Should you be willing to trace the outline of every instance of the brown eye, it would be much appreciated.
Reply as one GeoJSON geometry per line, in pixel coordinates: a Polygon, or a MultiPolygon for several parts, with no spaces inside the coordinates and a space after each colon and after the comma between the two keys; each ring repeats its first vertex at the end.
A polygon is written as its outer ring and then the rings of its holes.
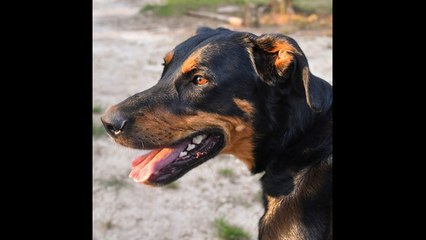
{"type": "Polygon", "coordinates": [[[200,76],[196,76],[194,77],[192,82],[197,85],[204,85],[208,83],[208,80],[200,76]]]}

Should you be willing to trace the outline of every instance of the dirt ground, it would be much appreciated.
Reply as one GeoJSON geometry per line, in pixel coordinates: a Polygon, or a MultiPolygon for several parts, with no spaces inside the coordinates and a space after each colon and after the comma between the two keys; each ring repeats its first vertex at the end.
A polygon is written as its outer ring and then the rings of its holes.
{"type": "MultiPolygon", "coordinates": [[[[252,176],[243,163],[231,156],[226,155],[217,157],[192,170],[171,186],[163,188],[154,188],[136,184],[128,177],[131,160],[145,152],[125,148],[115,143],[105,135],[93,139],[93,240],[129,240],[218,239],[213,223],[215,219],[224,218],[229,222],[240,227],[250,234],[251,239],[257,239],[257,223],[263,212],[260,195],[261,191],[258,180],[262,174],[252,176]]],[[[159,3],[163,1],[155,0],[93,0],[93,105],[105,108],[154,85],[159,79],[162,68],[162,57],[176,45],[190,36],[198,26],[225,27],[240,31],[248,31],[258,34],[269,32],[282,32],[284,27],[252,28],[233,28],[219,22],[191,17],[167,18],[154,17],[148,13],[138,14],[140,7],[148,3],[159,3]]],[[[311,70],[314,74],[331,82],[332,76],[332,37],[319,34],[297,32],[289,35],[296,39],[308,58],[311,70]]],[[[94,114],[94,124],[100,125],[99,114],[94,114]]]]}

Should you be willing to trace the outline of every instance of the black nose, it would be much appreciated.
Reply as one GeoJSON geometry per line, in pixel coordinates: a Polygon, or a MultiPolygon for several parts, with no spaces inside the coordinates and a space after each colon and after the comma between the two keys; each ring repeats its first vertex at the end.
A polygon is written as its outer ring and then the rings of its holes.
{"type": "Polygon", "coordinates": [[[116,108],[110,108],[101,118],[101,120],[105,128],[109,135],[113,137],[115,137],[124,132],[128,121],[116,108]]]}

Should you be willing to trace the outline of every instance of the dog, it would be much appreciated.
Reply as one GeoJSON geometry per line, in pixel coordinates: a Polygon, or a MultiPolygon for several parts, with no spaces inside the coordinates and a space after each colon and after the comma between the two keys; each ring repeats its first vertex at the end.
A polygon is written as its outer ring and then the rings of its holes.
{"type": "Polygon", "coordinates": [[[213,29],[201,26],[194,35],[177,46],[164,56],[164,68],[158,83],[150,89],[140,92],[109,108],[101,118],[107,132],[118,143],[127,147],[152,151],[133,160],[130,176],[136,182],[154,186],[160,186],[171,183],[192,169],[221,153],[231,154],[242,161],[253,174],[264,173],[261,179],[265,211],[259,222],[259,240],[292,239],[332,239],[332,86],[324,80],[311,74],[306,56],[293,38],[280,34],[265,34],[258,36],[252,33],[232,31],[224,28],[213,29]]]}

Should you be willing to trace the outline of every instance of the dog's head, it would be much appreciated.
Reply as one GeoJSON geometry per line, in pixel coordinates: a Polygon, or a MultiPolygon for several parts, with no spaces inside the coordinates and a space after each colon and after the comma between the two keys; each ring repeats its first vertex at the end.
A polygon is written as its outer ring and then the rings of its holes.
{"type": "Polygon", "coordinates": [[[327,83],[315,77],[310,73],[307,61],[302,51],[294,40],[283,35],[266,34],[259,37],[249,33],[236,32],[221,28],[214,30],[207,28],[199,28],[195,35],[177,46],[164,56],[164,68],[159,82],[148,90],[135,94],[117,105],[110,107],[101,119],[107,131],[116,142],[128,147],[142,149],[153,149],[150,153],[135,159],[132,164],[132,171],[130,175],[135,181],[152,185],[161,185],[169,183],[177,179],[193,168],[221,153],[233,154],[247,165],[253,172],[259,160],[255,154],[263,139],[268,137],[268,131],[274,131],[275,123],[285,130],[291,110],[285,108],[295,102],[304,104],[303,108],[315,114],[329,108],[331,103],[331,92],[327,83]],[[281,106],[276,106],[283,101],[287,101],[281,106]]]}

